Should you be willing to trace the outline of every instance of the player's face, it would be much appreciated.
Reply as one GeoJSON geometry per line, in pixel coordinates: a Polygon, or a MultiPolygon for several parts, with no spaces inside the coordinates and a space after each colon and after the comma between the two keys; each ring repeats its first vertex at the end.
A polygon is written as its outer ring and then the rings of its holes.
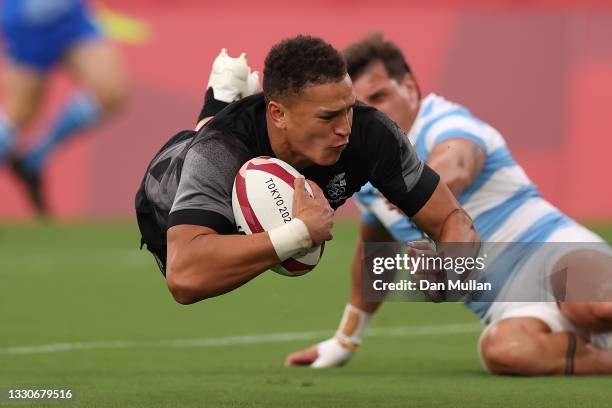
{"type": "Polygon", "coordinates": [[[407,132],[408,132],[418,112],[419,104],[419,98],[418,89],[414,80],[411,75],[406,75],[404,79],[401,83],[389,76],[385,67],[381,61],[375,61],[368,66],[360,75],[355,78],[353,84],[357,98],[362,101],[376,108],[386,114],[407,132]]]}
{"type": "Polygon", "coordinates": [[[334,164],[338,161],[342,152],[347,146],[351,132],[353,108],[356,101],[351,81],[348,74],[342,81],[308,86],[288,104],[286,112],[286,127],[287,141],[294,152],[308,161],[315,164],[325,166],[334,164]]]}

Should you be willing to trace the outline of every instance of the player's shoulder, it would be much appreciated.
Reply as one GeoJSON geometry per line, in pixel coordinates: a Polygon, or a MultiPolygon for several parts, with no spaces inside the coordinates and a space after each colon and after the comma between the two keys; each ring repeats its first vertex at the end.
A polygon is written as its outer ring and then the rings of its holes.
{"type": "Polygon", "coordinates": [[[247,160],[252,155],[249,147],[241,137],[230,137],[224,132],[218,129],[205,127],[199,130],[185,153],[185,156],[197,161],[203,160],[208,163],[214,163],[218,165],[233,162],[237,165],[237,163],[247,160]]]}
{"type": "Polygon", "coordinates": [[[253,95],[243,98],[230,104],[218,113],[206,124],[205,128],[217,130],[224,132],[241,130],[242,127],[247,128],[254,124],[263,117],[265,120],[265,113],[266,105],[263,93],[258,93],[253,95]]]}
{"type": "Polygon", "coordinates": [[[355,106],[353,113],[353,125],[351,135],[365,135],[369,137],[372,133],[392,136],[401,139],[405,137],[405,134],[401,128],[390,118],[385,114],[377,109],[366,104],[358,101],[355,106]]]}
{"type": "Polygon", "coordinates": [[[463,137],[470,139],[479,144],[488,151],[504,144],[503,138],[499,132],[476,116],[466,107],[435,94],[429,94],[422,100],[419,112],[410,134],[411,139],[417,146],[421,145],[429,151],[434,145],[450,138],[463,137]]]}
{"type": "Polygon", "coordinates": [[[418,114],[417,119],[418,120],[426,122],[432,122],[444,120],[450,118],[463,118],[478,123],[482,122],[465,106],[445,98],[434,93],[431,93],[422,99],[421,103],[421,107],[418,114]]]}

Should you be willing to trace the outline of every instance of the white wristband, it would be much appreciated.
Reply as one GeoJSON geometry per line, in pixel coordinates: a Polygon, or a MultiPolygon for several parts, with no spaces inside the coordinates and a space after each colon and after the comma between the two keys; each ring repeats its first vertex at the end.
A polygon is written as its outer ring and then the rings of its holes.
{"type": "Polygon", "coordinates": [[[336,339],[346,348],[354,350],[362,343],[362,337],[373,314],[362,311],[349,303],[346,305],[340,325],[335,335],[336,339]]]}
{"type": "Polygon", "coordinates": [[[297,218],[293,218],[290,222],[269,231],[268,234],[273,246],[280,261],[284,261],[305,250],[309,249],[312,245],[312,241],[307,227],[303,221],[297,218]]]}

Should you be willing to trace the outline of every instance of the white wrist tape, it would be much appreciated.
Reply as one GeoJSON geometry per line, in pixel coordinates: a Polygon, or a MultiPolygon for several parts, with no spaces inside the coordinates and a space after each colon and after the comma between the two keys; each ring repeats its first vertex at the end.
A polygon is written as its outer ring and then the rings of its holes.
{"type": "Polygon", "coordinates": [[[280,261],[284,261],[305,250],[309,249],[312,245],[312,241],[307,227],[303,221],[297,218],[293,218],[291,221],[281,226],[268,231],[269,237],[280,261]]]}
{"type": "Polygon", "coordinates": [[[317,347],[318,358],[309,366],[312,368],[324,368],[341,366],[350,360],[353,354],[353,351],[348,349],[340,344],[336,338],[332,338],[318,344],[317,347]]]}
{"type": "Polygon", "coordinates": [[[346,305],[340,325],[335,335],[336,338],[342,346],[351,350],[357,349],[362,342],[362,338],[372,316],[372,314],[363,311],[355,307],[349,303],[346,305]]]}

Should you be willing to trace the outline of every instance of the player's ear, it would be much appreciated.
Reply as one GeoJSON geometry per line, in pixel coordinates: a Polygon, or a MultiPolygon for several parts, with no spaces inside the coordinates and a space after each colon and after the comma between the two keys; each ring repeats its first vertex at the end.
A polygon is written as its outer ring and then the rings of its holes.
{"type": "Polygon", "coordinates": [[[283,104],[277,101],[270,100],[267,107],[268,113],[271,119],[274,126],[280,129],[286,129],[286,114],[285,116],[286,109],[283,104]]]}
{"type": "Polygon", "coordinates": [[[420,90],[415,78],[412,74],[405,74],[401,84],[406,88],[408,96],[410,103],[418,105],[420,98],[420,90]]]}

